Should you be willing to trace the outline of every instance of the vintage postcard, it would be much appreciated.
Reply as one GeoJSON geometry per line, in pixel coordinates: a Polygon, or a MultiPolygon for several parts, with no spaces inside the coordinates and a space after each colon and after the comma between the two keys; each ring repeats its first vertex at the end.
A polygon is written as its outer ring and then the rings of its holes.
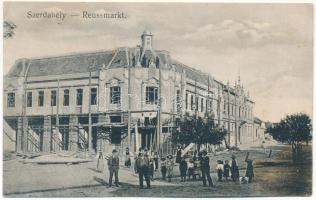
{"type": "Polygon", "coordinates": [[[193,3],[131,2],[127,3],[91,2],[3,2],[3,129],[3,197],[209,197],[312,197],[312,185],[313,53],[313,3],[193,3]]]}

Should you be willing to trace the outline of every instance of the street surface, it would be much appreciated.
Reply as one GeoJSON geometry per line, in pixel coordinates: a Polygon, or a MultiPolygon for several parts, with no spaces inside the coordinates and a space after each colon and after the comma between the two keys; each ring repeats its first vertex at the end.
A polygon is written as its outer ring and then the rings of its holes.
{"type": "Polygon", "coordinates": [[[306,161],[305,165],[293,166],[289,158],[289,146],[277,145],[275,146],[267,147],[273,149],[271,158],[268,158],[269,152],[268,150],[264,153],[262,148],[252,148],[234,153],[236,155],[240,169],[240,175],[244,177],[246,164],[244,160],[248,151],[250,153],[249,158],[254,160],[254,168],[255,178],[253,183],[240,185],[239,182],[217,182],[217,175],[214,170],[218,159],[225,160],[230,160],[232,152],[225,152],[210,156],[212,172],[211,176],[217,188],[202,187],[202,181],[194,181],[180,182],[178,166],[175,166],[174,171],[175,176],[170,183],[161,180],[159,170],[155,174],[155,180],[151,182],[153,189],[139,189],[138,184],[138,176],[134,173],[132,168],[128,169],[122,166],[119,172],[120,186],[108,188],[108,172],[107,167],[101,166],[97,171],[96,166],[97,160],[88,163],[72,164],[54,164],[42,165],[31,163],[25,164],[21,162],[22,158],[4,161],[4,173],[3,192],[5,196],[10,197],[138,197],[218,197],[227,196],[231,197],[252,196],[307,196],[311,195],[312,179],[311,150],[311,146],[305,147],[306,155],[306,161]]]}

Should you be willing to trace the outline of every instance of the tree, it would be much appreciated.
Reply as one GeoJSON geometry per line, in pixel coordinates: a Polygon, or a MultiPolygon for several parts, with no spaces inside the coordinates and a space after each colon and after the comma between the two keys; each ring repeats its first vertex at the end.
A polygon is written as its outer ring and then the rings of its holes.
{"type": "Polygon", "coordinates": [[[312,139],[311,131],[312,129],[311,120],[309,116],[305,114],[301,113],[297,113],[299,114],[288,115],[283,119],[276,125],[272,127],[268,128],[267,132],[271,134],[275,140],[279,141],[280,142],[290,144],[292,148],[292,158],[294,163],[296,163],[301,156],[302,148],[302,142],[307,142],[312,139]]]}
{"type": "Polygon", "coordinates": [[[172,133],[171,141],[176,144],[186,145],[190,144],[193,140],[193,133],[195,130],[195,122],[193,117],[189,117],[189,115],[187,114],[185,114],[184,118],[179,121],[177,129],[174,129],[172,133]]]}
{"type": "Polygon", "coordinates": [[[216,125],[215,126],[214,119],[211,117],[207,117],[206,119],[206,123],[204,128],[204,132],[203,136],[202,141],[207,144],[218,145],[222,144],[223,141],[225,141],[225,138],[228,133],[229,132],[225,129],[216,125]]]}
{"type": "Polygon", "coordinates": [[[14,32],[17,27],[13,22],[5,21],[3,23],[3,36],[5,39],[12,38],[13,38],[14,34],[14,32]]]}
{"type": "Polygon", "coordinates": [[[191,143],[196,143],[199,151],[201,144],[210,144],[217,145],[221,144],[227,134],[227,130],[226,130],[215,125],[214,120],[210,117],[202,118],[195,115],[190,117],[187,113],[184,117],[178,124],[178,128],[172,132],[172,142],[178,144],[187,145],[191,143]]]}

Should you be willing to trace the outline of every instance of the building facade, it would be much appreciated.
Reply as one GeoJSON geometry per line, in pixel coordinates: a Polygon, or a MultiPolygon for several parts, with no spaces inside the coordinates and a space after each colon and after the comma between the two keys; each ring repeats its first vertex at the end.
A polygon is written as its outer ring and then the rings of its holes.
{"type": "Polygon", "coordinates": [[[55,57],[28,59],[18,59],[4,79],[4,114],[5,132],[15,136],[16,151],[73,151],[84,150],[109,152],[114,148],[130,147],[133,151],[141,147],[169,150],[170,146],[170,135],[176,120],[186,113],[203,116],[210,113],[218,125],[223,126],[230,132],[226,139],[230,146],[236,146],[254,141],[254,118],[253,113],[254,103],[239,81],[232,85],[222,83],[211,76],[174,60],[168,51],[158,50],[153,49],[153,34],[145,30],[141,36],[141,46],[118,48],[114,50],[75,54],[55,57]]]}

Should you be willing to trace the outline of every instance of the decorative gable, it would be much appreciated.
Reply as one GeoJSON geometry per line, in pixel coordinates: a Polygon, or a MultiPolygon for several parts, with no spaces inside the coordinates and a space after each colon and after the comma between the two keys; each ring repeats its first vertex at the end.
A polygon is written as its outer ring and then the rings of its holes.
{"type": "Polygon", "coordinates": [[[5,91],[15,91],[16,89],[16,87],[11,83],[5,86],[5,91]]]}
{"type": "Polygon", "coordinates": [[[112,77],[106,84],[114,86],[117,85],[121,85],[119,84],[123,83],[120,79],[116,77],[112,77]]]}
{"type": "Polygon", "coordinates": [[[151,85],[155,86],[159,84],[159,80],[157,78],[153,77],[152,77],[148,79],[144,82],[146,85],[151,85]]]}

